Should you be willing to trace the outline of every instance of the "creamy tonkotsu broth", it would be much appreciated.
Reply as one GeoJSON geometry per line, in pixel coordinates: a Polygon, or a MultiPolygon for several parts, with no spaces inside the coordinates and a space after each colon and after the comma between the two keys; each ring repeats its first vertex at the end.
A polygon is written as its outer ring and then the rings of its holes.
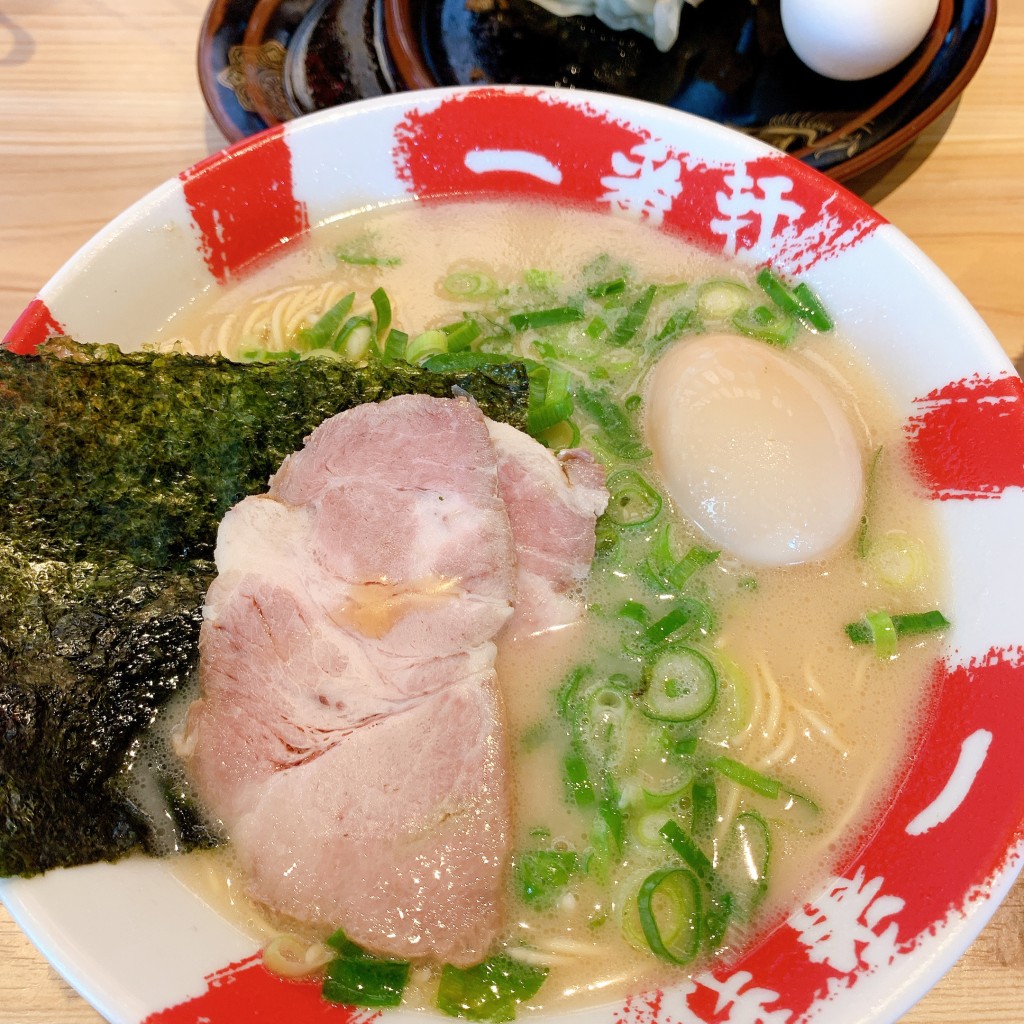
{"type": "MultiPolygon", "coordinates": [[[[797,565],[751,565],[725,551],[696,569],[675,593],[649,569],[662,557],[712,548],[705,534],[673,513],[658,454],[626,460],[576,402],[579,443],[609,463],[609,473],[634,469],[663,498],[661,513],[638,523],[599,522],[598,554],[582,595],[590,611],[579,624],[546,635],[505,638],[497,666],[512,738],[515,799],[514,857],[539,850],[576,854],[576,871],[539,910],[522,902],[511,879],[505,949],[551,971],[529,1006],[557,1010],[618,998],[640,986],[681,977],[714,955],[731,956],[815,890],[856,846],[914,743],[930,698],[929,681],[939,642],[934,635],[902,637],[895,657],[879,658],[871,645],[852,645],[843,629],[875,608],[897,613],[943,608],[945,601],[941,538],[902,456],[902,429],[883,390],[844,343],[841,326],[824,336],[799,330],[785,352],[834,396],[859,445],[867,494],[866,529],[857,528],[823,559],[797,565]],[[748,920],[737,913],[718,942],[682,967],[655,958],[637,922],[636,893],[645,877],[674,858],[657,829],[673,817],[694,833],[711,864],[726,863],[740,822],[765,824],[772,838],[767,887],[748,920]],[[714,707],[696,719],[654,726],[635,708],[623,719],[619,703],[643,687],[660,621],[682,595],[713,612],[713,621],[688,625],[668,641],[696,651],[715,668],[718,690],[714,707]],[[613,683],[597,696],[609,737],[635,746],[610,755],[623,770],[615,800],[619,839],[595,832],[594,809],[573,805],[564,780],[572,726],[558,711],[558,693],[583,665],[588,669],[576,690],[613,683]],[[770,797],[707,764],[724,756],[783,786],[770,797]],[[692,783],[711,779],[715,795],[714,822],[697,830],[692,783]]],[[[515,309],[563,307],[599,283],[625,278],[631,295],[658,284],[640,335],[653,339],[677,310],[697,305],[700,282],[727,280],[749,287],[752,302],[766,301],[744,271],[679,241],[628,221],[544,205],[469,202],[425,206],[409,204],[345,218],[313,231],[308,242],[169,324],[156,344],[229,355],[276,352],[350,290],[362,309],[375,288],[387,289],[396,324],[412,336],[473,314],[491,324],[515,309]],[[452,295],[444,283],[456,271],[495,283],[485,294],[452,295]]],[[[645,400],[657,353],[732,327],[703,314],[661,345],[611,344],[593,325],[601,309],[609,332],[623,314],[611,294],[592,298],[585,317],[563,327],[502,333],[494,349],[539,360],[574,343],[585,356],[565,364],[579,387],[607,389],[644,443],[645,400]]],[[[196,888],[263,936],[291,927],[246,904],[226,851],[192,856],[182,869],[196,888]]],[[[413,972],[406,1003],[431,1006],[438,969],[429,965],[413,972]]],[[[573,439],[563,426],[552,430],[550,443],[573,439]]]]}

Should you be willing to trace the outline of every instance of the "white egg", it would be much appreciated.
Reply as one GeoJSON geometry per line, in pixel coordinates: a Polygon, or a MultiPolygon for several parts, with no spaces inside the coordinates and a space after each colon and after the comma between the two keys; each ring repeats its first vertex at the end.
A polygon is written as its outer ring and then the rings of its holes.
{"type": "Polygon", "coordinates": [[[926,36],[938,10],[939,0],[781,0],[781,20],[787,40],[798,57],[814,71],[834,79],[850,81],[868,78],[882,73],[897,65],[913,51],[926,36]]]}
{"type": "Polygon", "coordinates": [[[652,373],[645,404],[645,430],[668,494],[679,512],[701,529],[711,544],[755,566],[782,566],[822,559],[853,536],[862,512],[865,482],[861,446],[848,416],[831,388],[790,354],[760,342],[722,334],[677,343],[662,356],[652,373]]]}

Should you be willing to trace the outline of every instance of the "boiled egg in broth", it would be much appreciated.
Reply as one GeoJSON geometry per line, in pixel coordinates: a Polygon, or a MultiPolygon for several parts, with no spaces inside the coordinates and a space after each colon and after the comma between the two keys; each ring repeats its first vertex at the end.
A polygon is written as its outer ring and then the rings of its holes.
{"type": "Polygon", "coordinates": [[[645,407],[645,431],[668,494],[677,509],[705,534],[709,543],[755,566],[782,566],[823,559],[852,537],[862,515],[865,483],[862,448],[850,419],[832,388],[794,357],[765,343],[725,334],[712,334],[677,343],[662,356],[652,372],[645,407]]]}

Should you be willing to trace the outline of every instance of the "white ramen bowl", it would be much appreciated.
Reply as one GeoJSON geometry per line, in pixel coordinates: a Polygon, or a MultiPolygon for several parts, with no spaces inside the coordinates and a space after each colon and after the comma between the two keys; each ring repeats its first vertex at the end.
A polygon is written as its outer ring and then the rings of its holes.
{"type": "MultiPolygon", "coordinates": [[[[674,110],[604,95],[508,87],[408,93],[336,108],[261,134],[199,164],[145,197],[96,236],[46,285],[6,337],[13,349],[25,352],[52,333],[133,348],[199,295],[224,285],[295,236],[339,213],[402,201],[453,196],[538,198],[646,221],[753,267],[768,262],[807,281],[837,316],[843,334],[877,376],[889,382],[921,486],[933,500],[949,552],[952,628],[936,657],[937,696],[924,735],[863,842],[824,888],[735,962],[714,966],[685,983],[572,1015],[583,1024],[657,1024],[893,1021],[930,988],[974,938],[1012,883],[1020,865],[1024,796],[1019,759],[1024,729],[1024,633],[1020,597],[1024,568],[1024,387],[994,338],[956,289],[901,233],[833,182],[754,140],[674,110]]],[[[164,861],[131,859],[3,882],[0,895],[17,922],[83,996],[115,1024],[286,1019],[292,1024],[376,1016],[323,1005],[317,985],[282,981],[261,968],[258,947],[179,882],[164,861]]]]}

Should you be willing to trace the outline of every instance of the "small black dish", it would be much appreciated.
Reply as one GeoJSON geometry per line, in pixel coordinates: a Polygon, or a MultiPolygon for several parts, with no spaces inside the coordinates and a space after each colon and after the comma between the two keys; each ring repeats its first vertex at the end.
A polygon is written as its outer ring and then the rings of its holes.
{"type": "Polygon", "coordinates": [[[955,100],[980,65],[994,29],[996,0],[940,0],[938,15],[926,39],[897,69],[863,82],[838,82],[816,74],[796,59],[783,36],[777,0],[710,0],[682,11],[679,41],[665,54],[637,32],[614,32],[592,17],[557,18],[529,0],[214,0],[204,21],[199,50],[200,76],[211,115],[231,141],[287,119],[355,99],[433,86],[510,83],[592,89],[658,102],[750,133],[840,181],[850,178],[898,154],[955,100]]]}
{"type": "Polygon", "coordinates": [[[285,66],[284,81],[291,107],[301,115],[353,100],[396,92],[404,88],[392,61],[384,39],[383,7],[369,0],[319,0],[304,19],[292,37],[285,66]]]}

